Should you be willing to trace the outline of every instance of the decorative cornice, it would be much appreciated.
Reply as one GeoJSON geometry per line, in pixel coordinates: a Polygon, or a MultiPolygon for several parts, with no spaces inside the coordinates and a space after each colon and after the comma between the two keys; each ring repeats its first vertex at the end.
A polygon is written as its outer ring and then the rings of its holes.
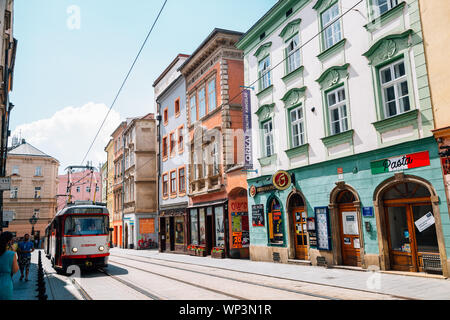
{"type": "Polygon", "coordinates": [[[265,57],[265,56],[269,54],[270,48],[272,44],[272,42],[267,42],[259,47],[256,51],[254,55],[256,57],[260,60],[265,57]]]}
{"type": "Polygon", "coordinates": [[[362,55],[367,58],[371,64],[377,64],[393,57],[396,53],[404,48],[408,47],[407,41],[409,36],[415,32],[411,29],[409,29],[404,32],[400,34],[394,34],[388,35],[380,39],[374,43],[368,51],[362,55]]]}
{"type": "Polygon", "coordinates": [[[392,129],[398,128],[413,124],[417,121],[419,110],[415,109],[410,111],[385,119],[372,123],[377,131],[382,133],[392,129]]]}
{"type": "Polygon", "coordinates": [[[279,35],[281,37],[284,39],[286,39],[291,36],[295,34],[298,30],[297,26],[301,23],[301,19],[295,19],[287,24],[283,29],[279,35]]]}
{"type": "Polygon", "coordinates": [[[347,131],[337,134],[322,138],[321,139],[323,143],[327,148],[333,146],[343,143],[347,142],[351,142],[353,139],[354,130],[352,129],[347,131]]]}
{"type": "Polygon", "coordinates": [[[285,151],[285,152],[289,159],[290,158],[291,158],[305,154],[308,154],[309,150],[309,145],[307,142],[306,144],[286,150],[285,151]]]}
{"type": "Polygon", "coordinates": [[[322,90],[323,89],[327,87],[330,87],[338,83],[339,83],[340,80],[348,75],[348,68],[350,64],[348,63],[341,66],[333,66],[324,71],[320,77],[316,80],[320,85],[322,90]]]}
{"type": "Polygon", "coordinates": [[[325,8],[326,8],[330,6],[335,2],[337,2],[337,0],[318,0],[314,6],[312,7],[317,11],[321,11],[325,8]]]}
{"type": "Polygon", "coordinates": [[[273,104],[266,104],[261,106],[255,113],[258,117],[261,122],[270,118],[274,111],[275,103],[271,103],[273,104]]]}
{"type": "Polygon", "coordinates": [[[345,38],[334,44],[334,45],[317,55],[317,58],[322,62],[332,55],[333,55],[341,50],[345,47],[346,39],[347,38],[345,38]]]}
{"type": "Polygon", "coordinates": [[[298,88],[293,88],[287,92],[286,93],[281,100],[285,103],[285,107],[290,107],[299,103],[300,103],[300,99],[305,96],[305,93],[307,88],[305,85],[304,87],[298,88]]]}

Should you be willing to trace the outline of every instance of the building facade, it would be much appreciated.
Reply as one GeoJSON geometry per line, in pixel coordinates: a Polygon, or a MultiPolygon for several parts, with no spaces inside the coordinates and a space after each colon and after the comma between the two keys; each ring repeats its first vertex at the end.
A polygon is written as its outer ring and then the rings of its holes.
{"type": "MultiPolygon", "coordinates": [[[[110,220],[110,228],[114,229],[114,215],[115,209],[114,205],[115,201],[113,188],[114,186],[114,175],[115,171],[114,162],[114,140],[110,138],[110,140],[104,149],[107,155],[107,181],[103,187],[106,188],[106,202],[107,208],[109,212],[110,217],[109,222],[110,220]]],[[[111,238],[112,244],[117,246],[117,242],[113,242],[117,238],[113,231],[111,238]]]]}
{"type": "Polygon", "coordinates": [[[102,193],[101,195],[102,185],[101,174],[97,171],[83,170],[71,173],[70,177],[66,174],[58,175],[58,188],[57,211],[63,210],[69,200],[68,187],[69,178],[72,185],[70,188],[70,202],[79,201],[91,201],[102,202],[102,193]]]}
{"type": "Polygon", "coordinates": [[[180,53],[154,82],[155,94],[159,119],[161,119],[158,126],[160,140],[158,156],[159,166],[159,180],[158,195],[159,207],[158,211],[159,223],[159,251],[164,252],[186,252],[187,244],[186,232],[188,219],[186,209],[189,205],[187,177],[188,149],[186,141],[186,126],[187,122],[186,113],[186,90],[185,81],[178,69],[186,60],[189,56],[180,53]]]}
{"type": "Polygon", "coordinates": [[[447,196],[447,203],[449,203],[450,195],[450,112],[448,111],[450,107],[450,94],[446,80],[447,75],[450,71],[450,67],[446,61],[450,47],[450,34],[447,32],[442,32],[442,30],[447,30],[449,26],[448,18],[450,15],[450,3],[447,1],[436,1],[432,3],[428,1],[419,0],[419,6],[424,40],[425,56],[429,72],[428,77],[434,114],[435,128],[433,132],[440,148],[441,156],[441,160],[447,196]]]}
{"type": "Polygon", "coordinates": [[[374,266],[386,270],[441,272],[448,277],[448,263],[450,224],[437,146],[432,133],[434,126],[427,76],[421,25],[417,0],[398,1],[284,0],[276,3],[244,36],[236,46],[245,52],[245,85],[254,87],[251,93],[252,121],[252,149],[255,171],[248,174],[251,247],[251,259],[258,260],[367,267],[374,266]]]}
{"type": "Polygon", "coordinates": [[[59,162],[54,158],[46,154],[29,144],[24,139],[16,145],[15,145],[8,151],[7,170],[7,176],[11,178],[11,188],[10,192],[4,192],[3,198],[5,211],[13,211],[15,216],[13,221],[9,223],[9,227],[3,230],[12,232],[15,236],[20,237],[27,233],[36,238],[41,238],[45,233],[45,229],[56,213],[56,197],[57,191],[59,162]],[[35,224],[31,224],[33,216],[36,219],[35,224]]]}
{"type": "Polygon", "coordinates": [[[157,209],[157,175],[156,164],[157,160],[156,155],[157,146],[156,137],[156,121],[152,113],[140,118],[129,119],[122,133],[122,138],[124,142],[123,159],[124,157],[124,172],[123,179],[124,201],[123,212],[124,226],[125,248],[138,249],[145,249],[157,246],[158,238],[157,209]]]}
{"type": "Polygon", "coordinates": [[[186,81],[187,117],[186,129],[188,133],[189,165],[188,171],[189,197],[187,239],[188,244],[197,246],[208,254],[213,250],[224,250],[227,256],[235,258],[247,258],[249,248],[246,175],[243,171],[237,147],[242,137],[242,110],[240,88],[243,84],[243,53],[234,46],[243,33],[215,28],[199,47],[181,66],[180,70],[186,81]]]}

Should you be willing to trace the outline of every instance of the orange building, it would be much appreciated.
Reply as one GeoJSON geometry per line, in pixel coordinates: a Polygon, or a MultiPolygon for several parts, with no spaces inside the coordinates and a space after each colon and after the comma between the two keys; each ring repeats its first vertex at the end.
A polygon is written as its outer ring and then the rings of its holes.
{"type": "Polygon", "coordinates": [[[181,65],[180,70],[186,80],[186,102],[189,152],[188,180],[189,184],[189,199],[187,231],[187,243],[201,247],[208,255],[214,247],[222,249],[227,256],[234,258],[248,258],[249,241],[246,174],[243,170],[243,154],[238,150],[243,150],[241,87],[244,83],[243,60],[243,52],[235,48],[235,44],[243,33],[215,28],[196,51],[181,65]]]}

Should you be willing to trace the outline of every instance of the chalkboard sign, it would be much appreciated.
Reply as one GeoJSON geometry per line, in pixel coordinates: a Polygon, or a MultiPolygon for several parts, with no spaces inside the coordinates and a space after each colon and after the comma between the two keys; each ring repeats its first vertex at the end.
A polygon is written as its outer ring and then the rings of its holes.
{"type": "Polygon", "coordinates": [[[316,227],[317,239],[317,249],[322,250],[331,250],[331,236],[329,218],[329,211],[328,207],[314,207],[316,227]]]}
{"type": "Polygon", "coordinates": [[[263,204],[259,204],[257,205],[252,205],[252,223],[253,227],[264,227],[264,206],[263,204]]]}

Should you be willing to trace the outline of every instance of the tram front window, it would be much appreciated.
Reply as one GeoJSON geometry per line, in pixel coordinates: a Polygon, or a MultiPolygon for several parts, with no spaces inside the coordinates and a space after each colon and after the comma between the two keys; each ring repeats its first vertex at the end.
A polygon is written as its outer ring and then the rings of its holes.
{"type": "Polygon", "coordinates": [[[88,217],[72,216],[68,216],[65,221],[65,235],[101,235],[108,234],[107,225],[108,227],[108,217],[88,217]]]}

